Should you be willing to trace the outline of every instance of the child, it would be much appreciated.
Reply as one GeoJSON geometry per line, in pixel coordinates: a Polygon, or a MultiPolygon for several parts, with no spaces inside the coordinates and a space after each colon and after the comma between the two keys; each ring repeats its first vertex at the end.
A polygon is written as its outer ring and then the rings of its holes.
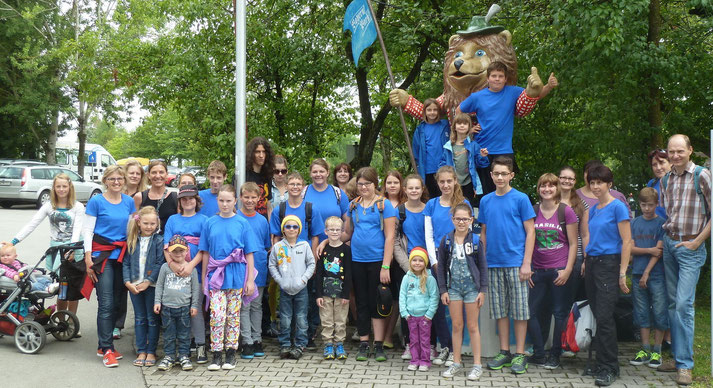
{"type": "MultiPolygon", "coordinates": [[[[177,361],[185,372],[193,369],[190,359],[190,338],[191,330],[189,318],[196,316],[199,312],[200,287],[199,287],[197,271],[193,269],[189,276],[181,276],[171,270],[169,263],[165,263],[161,266],[156,285],[156,290],[153,311],[157,314],[161,314],[164,342],[164,348],[165,356],[158,365],[158,369],[164,371],[169,370],[177,361]],[[178,348],[178,358],[176,358],[176,344],[178,348]]],[[[175,263],[184,263],[186,254],[189,250],[187,240],[179,235],[173,235],[168,245],[170,260],[175,263]]]]}
{"type": "Polygon", "coordinates": [[[349,296],[352,288],[351,255],[351,248],[342,242],[340,238],[342,231],[343,220],[335,216],[331,216],[325,222],[325,233],[328,238],[328,244],[322,252],[316,270],[316,302],[320,309],[320,318],[322,326],[322,337],[325,343],[324,352],[324,359],[329,360],[336,358],[342,360],[348,358],[343,346],[346,335],[346,326],[349,307],[349,296]]]}
{"type": "Polygon", "coordinates": [[[210,329],[212,360],[207,369],[211,371],[234,369],[236,352],[238,344],[241,302],[250,303],[256,296],[254,277],[254,252],[258,251],[259,245],[247,221],[243,218],[235,214],[235,187],[226,184],[221,187],[218,194],[219,215],[210,218],[204,225],[199,245],[203,259],[204,293],[210,298],[210,329]],[[225,363],[222,362],[222,350],[226,348],[225,363]]]}
{"type": "Polygon", "coordinates": [[[641,334],[642,348],[630,362],[631,365],[646,365],[652,368],[657,368],[661,363],[661,347],[664,333],[668,328],[667,304],[666,297],[667,293],[662,260],[663,239],[664,231],[662,227],[665,220],[656,214],[656,207],[658,203],[658,193],[652,187],[646,187],[639,193],[639,204],[643,215],[634,219],[631,224],[631,232],[634,243],[632,250],[633,259],[632,270],[632,277],[634,309],[634,317],[641,334]],[[650,330],[654,327],[654,345],[652,351],[650,343],[650,330]]]}
{"type": "Polygon", "coordinates": [[[399,307],[402,318],[407,320],[409,326],[411,359],[407,370],[412,371],[428,371],[431,364],[430,336],[431,332],[431,321],[436,312],[438,305],[438,287],[436,281],[428,272],[426,268],[428,264],[428,254],[426,250],[420,247],[416,247],[411,252],[409,256],[410,269],[402,281],[399,299],[399,307]]]}
{"type": "Polygon", "coordinates": [[[227,169],[224,163],[218,160],[213,160],[209,165],[206,171],[207,176],[210,183],[210,188],[199,191],[199,195],[202,203],[201,207],[198,211],[199,214],[203,214],[207,217],[211,217],[215,215],[219,212],[217,200],[217,197],[219,190],[224,184],[227,174],[227,169]]]}
{"type": "Polygon", "coordinates": [[[264,357],[265,355],[262,345],[262,304],[263,294],[267,281],[267,253],[271,246],[270,241],[269,226],[265,217],[257,217],[256,208],[259,196],[259,188],[254,182],[245,182],[240,189],[241,208],[237,214],[247,220],[255,235],[258,243],[258,249],[254,254],[254,261],[257,274],[255,281],[257,292],[256,298],[249,303],[244,303],[241,309],[241,319],[240,334],[242,338],[242,347],[241,358],[248,359],[255,357],[264,357]]]}
{"type": "Polygon", "coordinates": [[[135,336],[137,356],[133,363],[136,366],[153,366],[156,361],[156,351],[159,334],[158,318],[154,311],[155,286],[161,266],[164,262],[163,249],[163,238],[160,234],[156,233],[159,226],[159,220],[157,210],[152,206],[145,206],[129,218],[127,240],[127,253],[124,258],[122,267],[123,281],[129,292],[134,311],[135,323],[135,336]]]}
{"type": "Polygon", "coordinates": [[[491,175],[497,190],[481,198],[479,220],[482,225],[481,239],[485,247],[488,267],[489,283],[493,288],[490,300],[490,317],[497,320],[498,332],[501,352],[487,364],[489,369],[498,370],[505,366],[511,366],[512,373],[517,374],[525,373],[528,367],[524,352],[525,340],[529,316],[528,297],[528,282],[532,274],[531,263],[535,240],[534,223],[535,213],[528,197],[510,186],[510,182],[514,176],[512,159],[505,157],[498,157],[493,160],[491,175]],[[514,320],[516,344],[516,353],[513,358],[509,350],[509,317],[514,320]]]}
{"type": "MultiPolygon", "coordinates": [[[[558,86],[558,80],[551,73],[547,84],[543,86],[536,68],[532,67],[532,73],[528,78],[528,85],[526,89],[518,86],[505,85],[510,81],[514,84],[515,80],[507,79],[508,68],[503,62],[493,61],[487,69],[488,88],[484,89],[472,94],[462,102],[456,110],[456,113],[475,113],[479,122],[476,138],[480,145],[488,149],[491,162],[495,156],[508,156],[512,158],[514,163],[514,152],[512,146],[514,115],[523,116],[530,112],[538,100],[544,98],[554,88],[558,86]]],[[[493,181],[487,173],[487,169],[478,169],[485,194],[492,192],[495,188],[493,181]]]]}
{"type": "Polygon", "coordinates": [[[465,306],[471,345],[473,352],[473,367],[467,376],[468,380],[478,380],[482,373],[482,367],[480,359],[481,351],[480,335],[478,325],[479,313],[485,298],[488,286],[488,274],[485,256],[478,243],[474,241],[474,235],[469,227],[473,220],[471,208],[465,204],[457,204],[453,210],[452,222],[456,230],[450,233],[441,240],[438,252],[439,264],[437,272],[439,289],[442,303],[448,306],[452,322],[452,336],[454,358],[453,363],[442,375],[447,378],[453,378],[463,367],[461,356],[461,351],[463,339],[463,310],[465,306]]]}
{"type": "Polygon", "coordinates": [[[425,182],[429,193],[433,198],[441,195],[435,178],[435,174],[439,167],[439,162],[442,158],[443,150],[443,145],[448,141],[449,131],[449,127],[448,120],[442,118],[443,113],[437,100],[430,98],[424,101],[422,116],[424,120],[416,129],[414,133],[412,142],[413,152],[418,169],[418,173],[425,182]]]}
{"type": "Polygon", "coordinates": [[[289,215],[282,220],[281,230],[284,238],[273,246],[269,259],[269,266],[270,274],[280,287],[279,305],[280,321],[280,334],[278,338],[281,347],[279,355],[284,359],[290,357],[297,360],[301,357],[307,342],[307,307],[308,299],[306,287],[315,270],[315,260],[310,245],[305,241],[297,241],[302,228],[302,222],[297,216],[289,215]],[[291,348],[290,333],[293,320],[295,322],[294,347],[291,348]]]}
{"type": "MultiPolygon", "coordinates": [[[[10,279],[17,283],[20,279],[20,275],[19,270],[27,265],[17,260],[17,255],[15,247],[10,244],[4,244],[0,246],[0,275],[1,275],[10,279]]],[[[53,295],[58,290],[59,284],[55,282],[53,283],[51,277],[44,275],[40,275],[39,271],[30,275],[31,289],[33,291],[44,291],[53,295]]]]}
{"type": "Polygon", "coordinates": [[[304,228],[298,237],[298,241],[308,241],[314,253],[319,242],[320,236],[324,229],[323,220],[321,214],[313,204],[303,199],[302,195],[304,184],[304,180],[299,172],[292,172],[287,176],[288,188],[288,199],[279,206],[273,210],[270,219],[270,233],[273,235],[272,240],[273,244],[279,242],[282,236],[281,231],[281,224],[285,215],[295,215],[300,219],[304,228]]]}
{"type": "Polygon", "coordinates": [[[475,207],[475,202],[476,194],[482,194],[482,189],[479,184],[480,181],[475,168],[487,168],[490,163],[487,157],[489,151],[485,148],[481,148],[477,142],[469,136],[471,127],[471,117],[464,113],[460,113],[455,116],[450,134],[450,140],[445,143],[443,147],[444,150],[440,164],[441,166],[446,165],[453,166],[457,175],[458,182],[465,198],[475,207]]]}

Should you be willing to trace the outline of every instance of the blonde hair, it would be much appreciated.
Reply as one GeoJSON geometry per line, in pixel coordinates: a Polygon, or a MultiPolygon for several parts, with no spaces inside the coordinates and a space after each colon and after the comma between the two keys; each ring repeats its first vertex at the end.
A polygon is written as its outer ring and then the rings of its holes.
{"type": "Polygon", "coordinates": [[[443,166],[438,169],[435,178],[437,183],[442,174],[449,174],[453,177],[454,183],[453,194],[451,195],[450,206],[453,207],[463,202],[465,198],[462,192],[460,185],[457,180],[457,176],[454,167],[450,166],[443,166]]]}
{"type": "Polygon", "coordinates": [[[139,223],[142,217],[153,214],[157,220],[157,230],[159,223],[158,224],[159,216],[157,210],[152,206],[146,206],[131,215],[127,227],[127,245],[129,253],[133,253],[136,247],[138,238],[140,233],[140,227],[139,223]]]}
{"type": "Polygon", "coordinates": [[[63,173],[59,173],[54,177],[50,194],[50,202],[53,209],[57,209],[57,204],[59,199],[55,190],[55,185],[58,179],[63,179],[68,182],[69,190],[67,201],[67,209],[71,209],[75,203],[76,199],[75,189],[72,182],[70,178],[67,174],[63,173]]]}
{"type": "Polygon", "coordinates": [[[125,169],[121,166],[117,165],[112,165],[110,166],[109,166],[105,169],[101,180],[105,187],[105,189],[107,188],[106,179],[110,176],[116,173],[120,174],[121,176],[124,180],[125,183],[126,181],[126,173],[125,169]]]}
{"type": "Polygon", "coordinates": [[[425,293],[427,292],[427,287],[428,273],[425,267],[422,269],[420,274],[416,274],[412,266],[412,261],[414,260],[409,260],[409,270],[415,275],[419,278],[419,285],[422,292],[425,293]]]}
{"type": "Polygon", "coordinates": [[[11,244],[4,243],[0,245],[0,254],[7,253],[13,254],[17,254],[16,248],[15,246],[11,244]]]}
{"type": "Polygon", "coordinates": [[[536,187],[537,193],[541,200],[542,199],[539,192],[540,187],[547,183],[555,187],[556,190],[554,198],[555,203],[559,203],[561,200],[561,194],[560,183],[559,178],[555,175],[551,173],[546,173],[539,177],[536,187]]]}
{"type": "MultiPolygon", "coordinates": [[[[147,186],[146,178],[146,174],[142,166],[138,160],[132,159],[125,164],[124,168],[127,175],[131,167],[135,167],[139,169],[141,176],[140,180],[136,189],[136,192],[141,192],[146,190],[147,186]]],[[[128,178],[125,182],[125,189],[128,188],[128,178]]],[[[135,193],[130,193],[126,192],[127,195],[131,195],[135,193]]]]}
{"type": "Polygon", "coordinates": [[[325,227],[332,226],[342,228],[343,221],[341,218],[334,216],[329,216],[324,222],[325,227]]]}

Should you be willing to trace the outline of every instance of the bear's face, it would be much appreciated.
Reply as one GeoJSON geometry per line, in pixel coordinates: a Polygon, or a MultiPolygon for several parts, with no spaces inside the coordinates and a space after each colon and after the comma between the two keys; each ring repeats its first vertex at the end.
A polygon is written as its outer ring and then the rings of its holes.
{"type": "Polygon", "coordinates": [[[447,69],[447,81],[450,86],[457,90],[462,94],[467,95],[472,90],[479,90],[487,87],[487,68],[492,61],[491,56],[488,55],[488,47],[483,47],[473,41],[466,41],[462,44],[453,48],[455,52],[453,59],[447,69]]]}

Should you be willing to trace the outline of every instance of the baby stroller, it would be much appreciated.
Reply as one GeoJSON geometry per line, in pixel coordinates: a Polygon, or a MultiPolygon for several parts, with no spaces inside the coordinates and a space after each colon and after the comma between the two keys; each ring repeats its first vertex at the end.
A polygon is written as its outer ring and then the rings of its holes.
{"type": "MultiPolygon", "coordinates": [[[[46,273],[45,269],[39,267],[47,255],[59,255],[63,257],[70,251],[82,248],[82,242],[59,245],[49,248],[34,267],[28,265],[20,269],[20,280],[16,283],[11,279],[0,276],[0,338],[4,335],[14,336],[15,344],[19,351],[26,354],[38,353],[45,346],[47,333],[53,335],[57,340],[64,341],[71,340],[79,330],[79,321],[75,314],[66,310],[53,312],[55,305],[45,309],[45,299],[54,297],[58,294],[59,290],[52,293],[31,290],[31,277],[34,271],[46,273]]],[[[51,271],[49,275],[53,281],[57,281],[58,275],[51,271]]]]}

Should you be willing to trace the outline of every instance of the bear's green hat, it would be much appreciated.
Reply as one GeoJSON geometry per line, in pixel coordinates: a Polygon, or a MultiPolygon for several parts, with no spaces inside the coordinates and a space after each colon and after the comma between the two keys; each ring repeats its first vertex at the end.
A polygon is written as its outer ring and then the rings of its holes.
{"type": "Polygon", "coordinates": [[[492,34],[501,32],[506,29],[501,26],[493,26],[489,25],[489,20],[497,13],[501,10],[501,7],[494,3],[490,8],[486,16],[473,16],[466,30],[458,30],[457,34],[464,36],[468,36],[492,34]]]}

